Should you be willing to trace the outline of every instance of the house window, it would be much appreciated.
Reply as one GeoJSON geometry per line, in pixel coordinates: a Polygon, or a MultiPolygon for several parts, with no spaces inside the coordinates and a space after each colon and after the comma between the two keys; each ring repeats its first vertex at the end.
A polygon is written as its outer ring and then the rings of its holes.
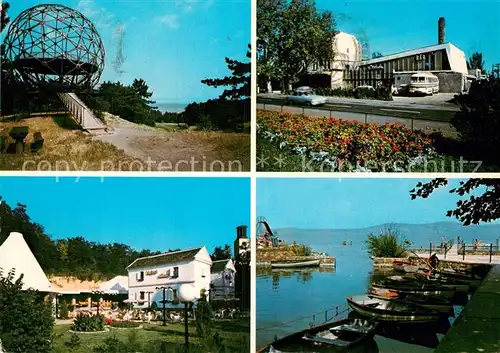
{"type": "Polygon", "coordinates": [[[349,54],[349,48],[346,49],[347,54],[349,54]]]}
{"type": "Polygon", "coordinates": [[[144,281],[144,271],[139,272],[141,273],[137,273],[136,278],[138,282],[144,281]]]}
{"type": "Polygon", "coordinates": [[[145,293],[146,292],[142,291],[140,293],[140,298],[138,299],[143,300],[145,299],[145,293]]]}
{"type": "Polygon", "coordinates": [[[173,272],[173,276],[171,277],[176,278],[179,276],[179,269],[178,267],[174,267],[173,272]]]}
{"type": "Polygon", "coordinates": [[[203,266],[201,272],[201,277],[204,278],[205,278],[205,269],[203,266]]]}

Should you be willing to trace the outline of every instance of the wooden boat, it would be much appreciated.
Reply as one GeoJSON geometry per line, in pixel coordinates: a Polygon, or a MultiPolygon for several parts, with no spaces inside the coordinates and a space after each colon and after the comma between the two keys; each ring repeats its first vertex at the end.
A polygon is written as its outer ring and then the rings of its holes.
{"type": "Polygon", "coordinates": [[[422,296],[432,297],[438,297],[452,300],[455,296],[456,291],[453,289],[449,289],[423,288],[415,288],[417,287],[409,288],[403,288],[399,286],[391,286],[390,284],[376,283],[372,283],[372,287],[376,289],[387,289],[392,290],[405,295],[410,294],[422,296]]]}
{"type": "Polygon", "coordinates": [[[308,261],[289,262],[277,263],[271,263],[271,267],[274,268],[288,268],[309,267],[315,267],[320,265],[320,260],[310,260],[308,261]]]}
{"type": "Polygon", "coordinates": [[[478,276],[468,273],[463,272],[447,271],[441,270],[439,271],[433,271],[433,276],[441,277],[454,280],[459,281],[466,283],[468,283],[471,287],[476,288],[481,284],[482,280],[482,278],[478,276]]]}
{"type": "Polygon", "coordinates": [[[434,298],[434,300],[429,297],[408,294],[406,295],[398,293],[397,292],[385,289],[373,289],[372,287],[368,294],[371,297],[383,300],[388,300],[397,303],[412,303],[430,309],[435,310],[443,314],[449,314],[449,316],[454,316],[454,309],[451,300],[443,299],[438,297],[434,298]]]}
{"type": "Polygon", "coordinates": [[[398,272],[411,273],[417,272],[420,268],[418,264],[410,262],[402,261],[395,261],[397,262],[393,262],[393,269],[398,272]]]}
{"type": "Polygon", "coordinates": [[[399,286],[409,288],[426,288],[449,289],[453,289],[460,292],[468,293],[471,287],[467,284],[460,283],[443,280],[438,280],[425,277],[421,278],[411,278],[399,276],[390,276],[385,279],[380,281],[386,283],[396,285],[399,289],[399,286]]]}
{"type": "Polygon", "coordinates": [[[351,348],[366,340],[372,339],[375,334],[377,323],[362,319],[357,318],[351,319],[350,318],[318,326],[301,331],[282,338],[259,350],[258,353],[312,352],[321,352],[344,351],[347,347],[351,353],[351,348]]]}
{"type": "Polygon", "coordinates": [[[347,298],[348,305],[359,314],[381,321],[389,321],[401,323],[412,323],[437,322],[440,317],[440,312],[426,308],[410,303],[394,303],[390,301],[370,297],[369,295],[360,295],[347,298]]]}
{"type": "Polygon", "coordinates": [[[457,277],[448,276],[443,274],[433,272],[429,275],[428,273],[423,273],[417,272],[413,275],[418,278],[426,278],[435,281],[454,283],[467,285],[471,288],[478,288],[482,281],[481,279],[469,279],[457,277]]]}

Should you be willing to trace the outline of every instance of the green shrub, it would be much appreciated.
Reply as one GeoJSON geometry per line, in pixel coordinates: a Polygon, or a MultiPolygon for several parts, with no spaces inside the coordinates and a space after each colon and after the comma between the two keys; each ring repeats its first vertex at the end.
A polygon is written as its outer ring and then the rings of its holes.
{"type": "Polygon", "coordinates": [[[408,243],[400,236],[399,231],[395,228],[390,227],[386,229],[378,236],[369,233],[366,243],[370,256],[377,257],[398,258],[402,258],[407,256],[406,247],[408,243]]]}
{"type": "Polygon", "coordinates": [[[79,347],[81,344],[81,340],[79,336],[75,333],[72,333],[69,340],[65,342],[65,346],[66,346],[71,349],[75,349],[79,347]]]}
{"type": "Polygon", "coordinates": [[[135,328],[140,326],[141,324],[140,322],[126,321],[112,321],[110,325],[111,327],[120,328],[135,328]]]}
{"type": "Polygon", "coordinates": [[[59,305],[59,318],[64,320],[69,318],[69,312],[71,309],[69,304],[65,301],[61,301],[59,305]]]}
{"type": "Polygon", "coordinates": [[[470,151],[474,151],[474,158],[493,164],[498,164],[500,161],[498,152],[500,148],[500,138],[498,132],[500,125],[500,77],[492,77],[487,80],[473,82],[468,94],[463,94],[456,96],[456,100],[461,106],[461,111],[456,113],[451,122],[458,132],[462,141],[467,143],[467,146],[470,151]]]}
{"type": "Polygon", "coordinates": [[[78,332],[95,332],[104,331],[105,327],[105,321],[104,316],[100,315],[91,316],[85,315],[78,315],[75,319],[73,323],[72,330],[78,332]]]}
{"type": "Polygon", "coordinates": [[[292,249],[293,254],[296,256],[311,256],[312,252],[311,246],[301,245],[295,245],[291,247],[292,249]]]}
{"type": "Polygon", "coordinates": [[[206,293],[203,291],[200,298],[197,303],[196,314],[196,332],[200,338],[204,338],[210,336],[213,327],[212,314],[212,309],[210,304],[207,300],[206,293]]]}
{"type": "Polygon", "coordinates": [[[4,277],[0,268],[0,340],[6,352],[13,353],[47,353],[52,352],[52,331],[54,322],[52,314],[52,304],[44,302],[44,298],[42,294],[36,291],[28,290],[22,290],[23,285],[22,278],[22,274],[16,281],[14,270],[11,271],[4,277]]]}

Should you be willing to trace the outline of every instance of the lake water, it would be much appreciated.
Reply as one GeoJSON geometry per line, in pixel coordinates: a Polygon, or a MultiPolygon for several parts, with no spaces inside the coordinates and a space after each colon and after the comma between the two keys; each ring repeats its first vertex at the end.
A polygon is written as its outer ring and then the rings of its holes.
{"type": "MultiPolygon", "coordinates": [[[[346,297],[366,293],[373,278],[373,265],[362,242],[356,242],[351,246],[333,245],[323,249],[312,247],[316,251],[326,252],[337,259],[336,270],[323,268],[294,271],[277,271],[257,269],[256,293],[257,302],[256,306],[257,318],[257,348],[273,341],[276,337],[280,338],[288,334],[296,332],[306,328],[312,323],[319,324],[325,321],[325,310],[330,309],[327,313],[327,319],[330,320],[338,308],[339,312],[346,308],[346,297]]],[[[432,348],[409,344],[376,335],[375,340],[377,349],[368,348],[364,351],[385,353],[400,352],[416,353],[433,352],[432,348]]]]}

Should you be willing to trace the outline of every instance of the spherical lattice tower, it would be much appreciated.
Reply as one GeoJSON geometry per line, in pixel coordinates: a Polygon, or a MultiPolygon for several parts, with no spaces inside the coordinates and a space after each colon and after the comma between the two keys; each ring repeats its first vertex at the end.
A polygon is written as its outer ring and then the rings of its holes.
{"type": "Polygon", "coordinates": [[[35,6],[24,11],[12,22],[4,41],[5,47],[5,67],[13,71],[14,76],[30,87],[39,88],[51,87],[60,90],[76,90],[94,87],[98,82],[104,68],[105,53],[101,38],[93,24],[81,13],[66,6],[54,4],[44,4],[35,6]]]}

